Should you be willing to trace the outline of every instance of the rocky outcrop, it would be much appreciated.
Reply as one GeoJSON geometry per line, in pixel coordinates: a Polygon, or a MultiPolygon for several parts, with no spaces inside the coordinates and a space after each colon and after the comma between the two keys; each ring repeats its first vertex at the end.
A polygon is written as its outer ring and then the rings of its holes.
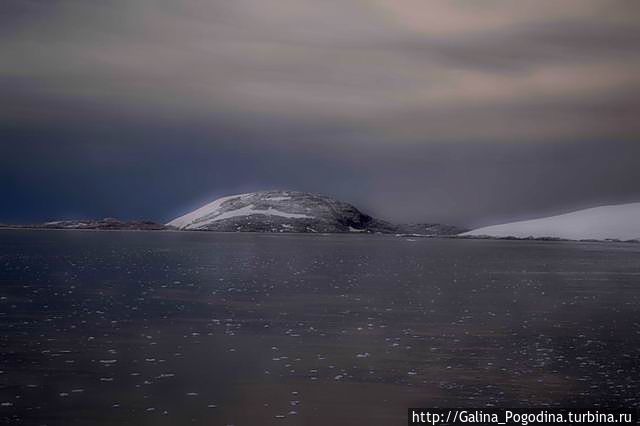
{"type": "Polygon", "coordinates": [[[99,230],[160,230],[167,229],[166,226],[150,221],[123,221],[113,218],[106,218],[102,219],[96,220],[91,219],[87,220],[68,220],[48,222],[42,224],[22,226],[29,228],[62,229],[76,229],[99,230]]]}

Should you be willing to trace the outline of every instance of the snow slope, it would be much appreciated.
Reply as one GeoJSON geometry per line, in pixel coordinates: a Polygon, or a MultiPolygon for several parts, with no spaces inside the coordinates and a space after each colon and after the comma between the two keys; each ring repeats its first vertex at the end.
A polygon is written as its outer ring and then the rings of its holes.
{"type": "MultiPolygon", "coordinates": [[[[252,193],[220,198],[192,212],[175,219],[166,225],[183,229],[203,229],[215,222],[227,219],[245,217],[256,215],[267,216],[277,216],[287,218],[308,218],[312,220],[313,216],[299,213],[288,213],[277,209],[272,206],[268,206],[265,208],[259,208],[253,204],[243,205],[233,204],[233,201],[242,203],[242,200],[255,197],[255,193],[252,193]],[[230,208],[225,208],[227,204],[230,208]]],[[[280,202],[289,200],[289,197],[266,197],[262,201],[273,202],[280,202]]]]}
{"type": "Polygon", "coordinates": [[[191,212],[177,218],[166,224],[168,226],[179,228],[185,227],[191,224],[200,218],[210,215],[215,215],[220,209],[223,204],[228,200],[229,200],[243,196],[230,196],[219,198],[191,212]]]}
{"type": "Polygon", "coordinates": [[[546,237],[568,239],[572,240],[593,239],[601,240],[610,239],[629,240],[640,239],[640,203],[634,203],[596,207],[560,215],[532,220],[522,221],[480,228],[461,234],[463,236],[480,236],[525,238],[529,237],[540,238],[546,237]]]}

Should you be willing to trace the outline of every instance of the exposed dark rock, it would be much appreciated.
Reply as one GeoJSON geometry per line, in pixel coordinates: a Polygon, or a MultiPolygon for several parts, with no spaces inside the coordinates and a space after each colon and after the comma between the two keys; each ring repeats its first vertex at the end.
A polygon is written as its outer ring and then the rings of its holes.
{"type": "Polygon", "coordinates": [[[433,235],[450,236],[459,234],[468,231],[468,229],[450,225],[429,223],[423,224],[403,224],[397,225],[398,233],[418,235],[433,235]]]}
{"type": "Polygon", "coordinates": [[[86,220],[68,220],[48,222],[42,224],[22,225],[11,227],[46,229],[76,229],[99,230],[163,230],[168,228],[166,226],[150,221],[122,221],[112,218],[106,218],[99,220],[90,219],[86,220]]]}

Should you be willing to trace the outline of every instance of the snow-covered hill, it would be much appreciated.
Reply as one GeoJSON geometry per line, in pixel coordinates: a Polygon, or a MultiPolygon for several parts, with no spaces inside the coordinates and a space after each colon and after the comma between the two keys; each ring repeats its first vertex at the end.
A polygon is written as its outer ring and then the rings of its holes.
{"type": "Polygon", "coordinates": [[[593,239],[602,240],[608,239],[631,240],[640,240],[640,203],[625,204],[596,207],[560,215],[532,220],[522,221],[480,228],[460,235],[467,236],[488,236],[492,237],[541,238],[548,237],[575,240],[593,239]]]}
{"type": "Polygon", "coordinates": [[[218,199],[192,212],[171,221],[166,225],[177,229],[194,230],[275,232],[385,232],[391,232],[391,225],[363,213],[351,205],[325,196],[293,191],[263,191],[229,196],[218,199]]]}
{"type": "Polygon", "coordinates": [[[435,235],[453,235],[465,230],[453,226],[434,224],[395,225],[372,217],[362,212],[352,205],[326,196],[294,191],[265,191],[228,196],[218,199],[192,212],[172,220],[167,226],[183,230],[202,230],[239,232],[309,232],[328,233],[357,232],[435,235]]]}

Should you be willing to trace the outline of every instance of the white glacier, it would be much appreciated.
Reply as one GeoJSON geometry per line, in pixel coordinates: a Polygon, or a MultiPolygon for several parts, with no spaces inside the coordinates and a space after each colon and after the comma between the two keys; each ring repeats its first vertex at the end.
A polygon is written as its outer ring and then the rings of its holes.
{"type": "Polygon", "coordinates": [[[610,239],[629,240],[640,239],[640,202],[626,204],[602,206],[549,217],[484,227],[461,234],[463,236],[487,236],[491,237],[542,238],[547,237],[574,240],[590,239],[603,240],[610,239]]]}

